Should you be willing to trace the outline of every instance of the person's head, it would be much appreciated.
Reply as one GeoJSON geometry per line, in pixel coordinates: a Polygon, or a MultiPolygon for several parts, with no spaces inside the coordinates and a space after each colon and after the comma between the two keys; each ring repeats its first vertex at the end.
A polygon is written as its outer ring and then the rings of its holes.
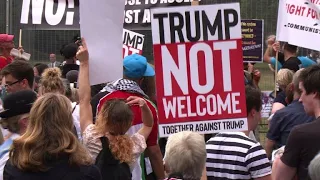
{"type": "Polygon", "coordinates": [[[78,91],[75,87],[73,83],[71,83],[66,79],[62,79],[65,90],[65,96],[72,102],[78,102],[79,100],[78,91]]]}
{"type": "Polygon", "coordinates": [[[28,123],[28,119],[29,113],[33,104],[36,100],[37,99],[37,95],[34,91],[30,90],[24,90],[18,92],[12,93],[5,97],[3,101],[3,108],[4,110],[0,112],[0,116],[1,120],[0,123],[4,129],[8,129],[9,131],[13,133],[22,134],[24,133],[28,123]]]}
{"type": "Polygon", "coordinates": [[[200,180],[202,175],[203,169],[205,168],[206,158],[206,145],[204,139],[204,137],[197,133],[188,131],[183,131],[185,132],[180,132],[169,136],[166,146],[166,149],[164,159],[165,171],[169,174],[181,174],[183,177],[183,179],[190,180],[200,180]]]}
{"type": "MultiPolygon", "coordinates": [[[[125,100],[119,99],[112,99],[105,102],[99,112],[96,122],[96,129],[97,133],[101,134],[105,134],[107,132],[115,137],[112,139],[110,139],[110,147],[111,151],[115,158],[121,161],[121,162],[125,162],[129,163],[133,161],[132,152],[132,147],[133,147],[132,143],[127,135],[124,134],[128,131],[132,124],[133,117],[133,113],[130,107],[126,104],[125,100]]],[[[131,107],[134,108],[136,107],[131,107]]]]}
{"type": "Polygon", "coordinates": [[[33,69],[34,71],[34,75],[35,77],[40,76],[41,76],[44,71],[44,70],[48,68],[48,65],[46,64],[40,63],[36,63],[38,64],[35,64],[33,69]]]}
{"type": "Polygon", "coordinates": [[[298,70],[296,73],[294,73],[292,80],[292,81],[287,87],[285,93],[286,91],[286,100],[289,105],[293,100],[298,100],[299,97],[300,99],[301,93],[301,92],[299,88],[300,76],[301,73],[303,69],[298,70]]]}
{"type": "Polygon", "coordinates": [[[256,129],[256,128],[261,120],[261,115],[262,101],[261,99],[262,95],[260,90],[256,88],[250,86],[246,86],[245,90],[246,98],[246,103],[247,115],[249,131],[252,130],[256,129]]]}
{"type": "Polygon", "coordinates": [[[298,47],[294,45],[288,44],[290,43],[285,42],[283,46],[283,50],[284,54],[293,55],[295,55],[297,53],[298,49],[298,47]]]}
{"type": "Polygon", "coordinates": [[[314,158],[310,163],[308,167],[309,177],[310,175],[311,180],[319,180],[320,178],[320,170],[319,172],[320,166],[320,152],[319,154],[314,157],[314,158]]]}
{"type": "Polygon", "coordinates": [[[61,76],[61,70],[58,68],[47,68],[43,73],[41,77],[39,90],[39,94],[42,95],[48,93],[59,93],[64,95],[65,93],[65,87],[62,80],[61,76]]]}
{"type": "Polygon", "coordinates": [[[314,50],[311,50],[310,55],[309,54],[310,58],[314,59],[318,59],[319,57],[319,52],[314,50]]]}
{"type": "Polygon", "coordinates": [[[78,79],[78,77],[79,71],[75,70],[73,70],[69,71],[66,75],[66,79],[71,83],[77,83],[78,79]]]}
{"type": "Polygon", "coordinates": [[[280,69],[277,74],[277,78],[276,80],[278,84],[280,89],[283,90],[285,90],[287,86],[291,83],[293,78],[294,72],[288,69],[280,69]]]}
{"type": "Polygon", "coordinates": [[[123,68],[124,78],[132,80],[136,82],[137,82],[140,86],[142,82],[144,77],[150,77],[155,75],[155,71],[154,70],[147,61],[147,60],[145,57],[138,54],[131,54],[133,55],[126,56],[124,59],[123,64],[123,68]]]}
{"type": "Polygon", "coordinates": [[[0,55],[6,56],[6,57],[10,55],[11,50],[15,47],[14,45],[13,38],[14,40],[14,35],[2,34],[0,34],[0,55]]]}
{"type": "Polygon", "coordinates": [[[69,43],[71,44],[67,44],[66,47],[65,45],[61,51],[64,58],[68,63],[75,63],[76,59],[76,54],[78,50],[78,46],[74,43],[69,43]]]}
{"type": "Polygon", "coordinates": [[[22,90],[31,89],[33,88],[34,78],[34,72],[32,67],[28,62],[21,60],[16,60],[9,64],[4,68],[2,69],[1,74],[5,77],[6,89],[8,93],[16,92],[22,90]]]}
{"type": "Polygon", "coordinates": [[[18,139],[13,142],[13,147],[10,153],[10,160],[13,165],[22,170],[31,171],[44,171],[48,169],[47,162],[61,158],[68,157],[70,164],[79,165],[87,165],[92,164],[92,159],[85,148],[82,146],[73,132],[74,129],[72,113],[72,108],[69,100],[64,96],[58,93],[49,93],[37,99],[30,112],[29,119],[29,123],[25,133],[18,139]]]}
{"type": "Polygon", "coordinates": [[[299,88],[301,91],[301,96],[299,100],[303,103],[306,113],[313,116],[317,116],[316,112],[320,110],[320,65],[314,65],[309,67],[302,70],[300,76],[299,88]]]}
{"type": "Polygon", "coordinates": [[[56,55],[53,53],[52,52],[49,56],[50,62],[53,63],[56,61],[56,55]]]}
{"type": "MultiPolygon", "coordinates": [[[[154,76],[150,76],[148,77],[144,77],[140,85],[141,88],[146,94],[150,99],[152,102],[156,104],[157,99],[156,96],[156,77],[154,76]]],[[[152,64],[149,65],[154,69],[154,65],[152,64]]]]}

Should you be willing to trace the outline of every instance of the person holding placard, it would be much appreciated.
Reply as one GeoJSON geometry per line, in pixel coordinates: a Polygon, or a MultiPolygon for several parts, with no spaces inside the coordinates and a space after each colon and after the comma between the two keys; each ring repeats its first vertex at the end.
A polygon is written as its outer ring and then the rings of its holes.
{"type": "MultiPolygon", "coordinates": [[[[124,74],[123,78],[109,83],[104,87],[102,91],[92,98],[91,103],[93,110],[93,116],[97,115],[103,105],[107,100],[114,99],[125,99],[133,95],[138,96],[142,98],[146,101],[148,106],[151,110],[153,115],[154,121],[152,132],[147,140],[147,148],[144,154],[149,157],[149,159],[145,159],[141,156],[140,164],[145,163],[147,169],[152,169],[159,180],[164,178],[164,171],[162,159],[163,158],[158,142],[158,123],[157,110],[154,104],[150,100],[150,99],[140,87],[143,81],[144,77],[151,77],[155,75],[154,69],[147,63],[147,59],[143,56],[136,54],[125,57],[123,62],[124,74]]],[[[127,133],[132,134],[136,133],[140,128],[143,122],[139,111],[134,111],[134,119],[132,125],[127,133]]],[[[142,172],[144,171],[138,163],[137,163],[132,173],[133,177],[132,179],[134,180],[142,178],[142,172]]],[[[147,170],[147,174],[149,174],[147,170]]]]}

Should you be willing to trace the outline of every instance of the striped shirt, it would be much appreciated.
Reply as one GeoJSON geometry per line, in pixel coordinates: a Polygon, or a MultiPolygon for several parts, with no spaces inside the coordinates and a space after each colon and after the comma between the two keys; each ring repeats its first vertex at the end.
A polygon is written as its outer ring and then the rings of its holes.
{"type": "Polygon", "coordinates": [[[226,180],[245,179],[250,179],[263,177],[271,174],[271,167],[265,151],[262,147],[258,142],[252,140],[243,133],[241,132],[231,132],[225,133],[220,133],[213,137],[207,142],[206,146],[207,154],[206,167],[208,180],[212,179],[217,180],[222,179],[226,180]]]}

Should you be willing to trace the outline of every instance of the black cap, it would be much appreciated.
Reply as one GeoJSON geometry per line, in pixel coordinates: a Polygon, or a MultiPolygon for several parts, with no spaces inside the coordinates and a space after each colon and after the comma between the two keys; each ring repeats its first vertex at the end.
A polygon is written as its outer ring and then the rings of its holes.
{"type": "Polygon", "coordinates": [[[62,55],[63,55],[65,59],[70,59],[76,56],[76,54],[78,50],[78,46],[76,44],[72,43],[68,44],[64,47],[62,51],[62,55]]]}
{"type": "Polygon", "coordinates": [[[37,95],[34,91],[28,90],[22,90],[24,91],[20,91],[13,93],[11,93],[6,96],[3,101],[3,108],[4,110],[0,112],[0,117],[3,118],[8,118],[19,115],[27,113],[29,113],[31,109],[33,104],[36,100],[37,99],[37,95]]]}

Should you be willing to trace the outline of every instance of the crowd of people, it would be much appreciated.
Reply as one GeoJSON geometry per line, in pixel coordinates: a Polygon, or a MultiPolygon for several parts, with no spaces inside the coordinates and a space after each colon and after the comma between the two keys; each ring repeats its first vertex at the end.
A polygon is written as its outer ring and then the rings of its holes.
{"type": "Polygon", "coordinates": [[[262,101],[259,86],[261,72],[250,63],[244,65],[245,88],[248,130],[244,132],[224,132],[203,136],[197,133],[187,131],[173,134],[164,142],[158,139],[158,123],[155,87],[154,68],[145,57],[136,54],[125,57],[123,61],[123,78],[100,85],[90,86],[89,73],[90,57],[85,39],[65,45],[60,51],[64,58],[62,63],[58,62],[55,54],[49,54],[50,64],[38,63],[32,66],[30,62],[10,56],[10,50],[14,47],[12,35],[0,34],[0,64],[2,80],[0,122],[1,126],[0,139],[0,180],[53,179],[79,179],[98,180],[103,179],[118,180],[132,179],[136,180],[167,179],[199,180],[208,179],[245,179],[268,180],[304,179],[320,180],[320,174],[320,144],[316,142],[320,139],[320,119],[320,65],[306,57],[297,57],[297,47],[284,42],[281,48],[272,35],[267,40],[268,47],[264,56],[264,61],[276,67],[275,53],[278,53],[277,80],[279,87],[269,120],[269,128],[265,145],[261,145],[255,132],[261,120],[262,101]]]}

